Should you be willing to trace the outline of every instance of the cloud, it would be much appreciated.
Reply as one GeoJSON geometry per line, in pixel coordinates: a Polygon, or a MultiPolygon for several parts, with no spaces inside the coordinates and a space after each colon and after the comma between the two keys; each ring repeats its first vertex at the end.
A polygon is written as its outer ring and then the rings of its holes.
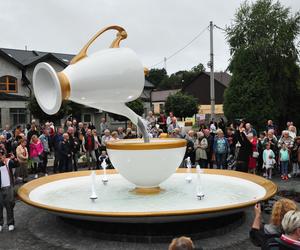
{"type": "MultiPolygon", "coordinates": [[[[223,1],[215,0],[206,1],[202,0],[163,0],[154,0],[150,1],[142,0],[63,0],[51,0],[47,1],[33,0],[20,1],[16,0],[5,1],[1,0],[0,5],[1,12],[0,21],[1,36],[0,41],[0,47],[18,48],[24,49],[26,44],[30,50],[52,51],[76,54],[86,42],[100,29],[108,25],[115,24],[123,26],[128,31],[128,37],[126,41],[122,42],[122,46],[130,47],[138,53],[145,66],[151,66],[181,48],[207,26],[211,20],[219,26],[224,27],[230,24],[236,10],[242,1],[238,0],[223,1]]],[[[201,37],[183,51],[167,62],[168,73],[183,69],[188,69],[201,62],[206,66],[209,59],[209,31],[206,31],[201,37]]],[[[228,65],[229,55],[229,49],[223,32],[215,29],[214,34],[215,66],[216,70],[225,70],[228,65]]],[[[115,36],[114,31],[102,36],[92,47],[88,53],[108,47],[115,36]]],[[[281,2],[287,6],[291,6],[294,12],[299,9],[300,1],[285,0],[281,2]]]]}

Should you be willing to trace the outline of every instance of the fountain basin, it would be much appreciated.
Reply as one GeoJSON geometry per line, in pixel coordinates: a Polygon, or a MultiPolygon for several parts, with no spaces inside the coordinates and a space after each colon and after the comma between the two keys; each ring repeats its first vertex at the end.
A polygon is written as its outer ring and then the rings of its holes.
{"type": "Polygon", "coordinates": [[[130,182],[134,184],[138,188],[142,189],[153,188],[154,192],[159,185],[173,174],[180,165],[184,156],[186,148],[186,140],[182,139],[164,138],[157,138],[151,139],[149,143],[145,143],[142,139],[133,139],[113,141],[109,141],[106,145],[108,154],[112,163],[121,175],[130,182]]]}
{"type": "Polygon", "coordinates": [[[277,186],[272,182],[261,177],[249,174],[226,170],[216,170],[206,169],[201,177],[205,198],[199,201],[196,196],[196,173],[192,174],[192,183],[186,183],[184,169],[180,169],[167,180],[162,183],[161,188],[165,191],[158,194],[152,195],[138,195],[131,191],[136,186],[127,181],[119,174],[114,170],[109,170],[109,185],[103,185],[101,179],[102,171],[97,171],[96,182],[96,191],[98,199],[92,202],[89,198],[91,192],[90,187],[91,178],[90,171],[84,171],[59,174],[41,178],[32,181],[22,186],[18,192],[20,198],[29,205],[43,209],[60,216],[77,219],[107,222],[140,223],[155,223],[188,221],[198,219],[214,218],[220,216],[236,213],[260,201],[267,200],[277,193],[277,186]]]}

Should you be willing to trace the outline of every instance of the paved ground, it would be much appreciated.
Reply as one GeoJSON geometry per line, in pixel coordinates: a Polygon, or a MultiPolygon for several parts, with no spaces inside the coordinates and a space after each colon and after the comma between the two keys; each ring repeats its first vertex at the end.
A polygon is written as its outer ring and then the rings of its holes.
{"type": "MultiPolygon", "coordinates": [[[[60,250],[67,249],[85,250],[104,249],[113,250],[117,249],[132,250],[139,249],[148,250],[152,249],[162,250],[168,248],[168,244],[151,244],[131,243],[100,240],[92,234],[65,223],[59,218],[55,216],[28,206],[20,201],[17,201],[15,210],[16,228],[15,232],[8,232],[6,228],[0,235],[0,249],[7,250],[41,250],[45,249],[49,250],[56,249],[60,250]]],[[[247,212],[246,221],[234,231],[220,236],[212,236],[211,238],[195,241],[196,246],[201,246],[205,249],[222,249],[226,250],[233,249],[241,249],[245,250],[254,249],[259,249],[252,245],[248,238],[248,232],[253,219],[252,208],[247,212]]],[[[276,179],[273,180],[278,184],[280,190],[292,190],[300,192],[300,177],[296,180],[283,181],[276,179]]]]}

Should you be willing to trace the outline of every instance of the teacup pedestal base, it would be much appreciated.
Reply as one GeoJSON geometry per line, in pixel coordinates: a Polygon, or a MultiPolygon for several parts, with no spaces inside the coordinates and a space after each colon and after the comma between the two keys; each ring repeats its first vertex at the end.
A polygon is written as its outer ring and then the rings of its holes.
{"type": "Polygon", "coordinates": [[[157,187],[143,188],[145,187],[137,187],[130,191],[131,192],[137,195],[154,195],[159,194],[165,191],[163,190],[165,189],[161,189],[158,185],[157,187]]]}

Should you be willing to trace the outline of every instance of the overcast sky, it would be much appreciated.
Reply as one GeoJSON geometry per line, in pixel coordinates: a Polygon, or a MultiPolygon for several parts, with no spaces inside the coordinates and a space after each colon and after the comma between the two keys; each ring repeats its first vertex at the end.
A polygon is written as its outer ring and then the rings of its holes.
{"type": "MultiPolygon", "coordinates": [[[[35,50],[76,54],[92,35],[105,26],[115,24],[122,26],[127,30],[128,38],[120,45],[133,49],[140,57],[144,65],[149,68],[184,46],[209,25],[209,21],[213,21],[217,26],[224,27],[232,22],[236,10],[243,1],[239,0],[129,0],[23,0],[0,0],[0,29],[1,33],[0,40],[0,47],[7,48],[24,49],[26,44],[29,50],[35,50]]],[[[209,33],[208,28],[195,42],[172,58],[167,61],[167,69],[168,73],[191,68],[201,62],[206,66],[209,59],[209,33]]],[[[224,33],[220,30],[214,29],[215,71],[225,70],[228,66],[229,52],[224,33]]],[[[108,47],[115,36],[114,32],[108,32],[91,47],[90,54],[94,51],[108,47]]],[[[293,13],[300,9],[300,0],[279,0],[283,5],[291,7],[293,13]]],[[[163,68],[163,63],[155,67],[163,68]]]]}

